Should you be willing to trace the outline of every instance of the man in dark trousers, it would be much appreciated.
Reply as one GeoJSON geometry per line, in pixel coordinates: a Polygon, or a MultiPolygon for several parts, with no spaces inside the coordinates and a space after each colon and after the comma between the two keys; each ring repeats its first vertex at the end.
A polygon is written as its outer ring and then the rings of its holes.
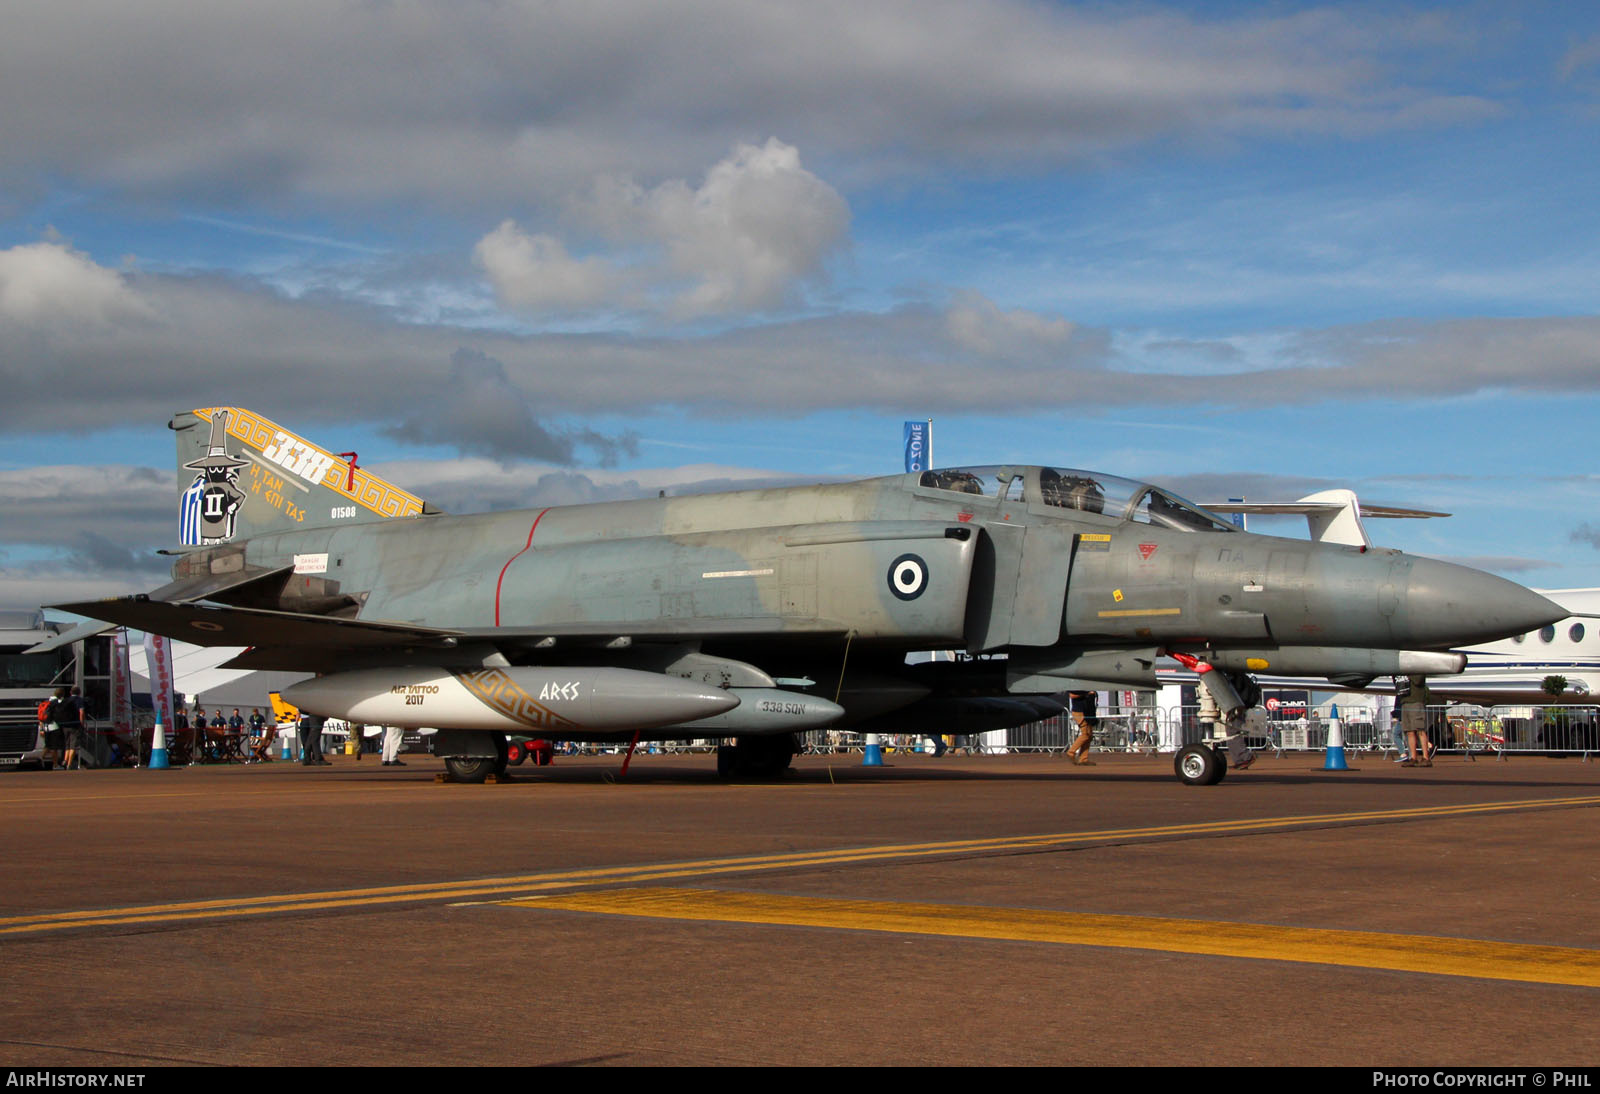
{"type": "Polygon", "coordinates": [[[298,724],[298,732],[302,756],[300,762],[303,766],[326,765],[330,762],[323,758],[321,747],[321,740],[324,718],[303,713],[298,724]]]}
{"type": "Polygon", "coordinates": [[[168,743],[170,753],[175,743],[177,747],[172,757],[172,762],[189,764],[195,762],[196,753],[189,716],[182,702],[182,696],[178,695],[175,706],[171,736],[168,743]]]}
{"type": "Polygon", "coordinates": [[[62,766],[67,769],[81,767],[83,761],[78,753],[89,751],[85,736],[86,730],[83,722],[84,706],[79,687],[73,686],[67,696],[57,699],[56,720],[65,736],[65,752],[62,766]]]}
{"type": "Polygon", "coordinates": [[[208,733],[210,728],[204,708],[197,705],[192,722],[195,744],[192,763],[209,763],[212,759],[210,742],[208,733]]]}

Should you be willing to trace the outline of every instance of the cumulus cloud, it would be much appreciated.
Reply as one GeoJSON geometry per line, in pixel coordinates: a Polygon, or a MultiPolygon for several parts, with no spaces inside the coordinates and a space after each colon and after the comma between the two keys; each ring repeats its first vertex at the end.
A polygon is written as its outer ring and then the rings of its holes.
{"type": "Polygon", "coordinates": [[[788,301],[796,282],[820,277],[825,259],[843,242],[850,220],[847,204],[833,188],[802,166],[797,149],[771,138],[764,146],[738,145],[731,156],[712,167],[700,188],[692,189],[682,182],[668,182],[634,199],[636,214],[666,247],[670,268],[693,283],[676,301],[677,310],[689,314],[719,313],[734,310],[770,309],[788,301]]]}
{"type": "Polygon", "coordinates": [[[1455,93],[1453,64],[1473,55],[1449,20],[1365,8],[1211,15],[1154,6],[1063,5],[1014,0],[817,0],[804,4],[752,4],[739,0],[464,3],[339,4],[294,0],[268,5],[197,5],[181,0],[51,2],[22,0],[7,7],[18,33],[0,38],[1,177],[14,191],[59,180],[143,195],[199,197],[223,204],[260,198],[426,199],[442,209],[503,209],[503,202],[558,197],[600,173],[633,172],[650,179],[686,177],[737,141],[770,132],[868,172],[916,177],[932,166],[976,168],[1071,162],[1145,142],[1266,133],[1347,132],[1450,123],[1495,111],[1496,103],[1455,93]]]}
{"type": "Polygon", "coordinates": [[[539,423],[527,394],[508,378],[504,364],[478,350],[458,349],[452,356],[447,379],[420,392],[413,411],[398,425],[383,430],[391,436],[416,443],[451,445],[463,453],[543,460],[564,464],[575,463],[579,448],[589,449],[603,465],[614,463],[619,456],[635,452],[635,436],[607,437],[588,429],[560,430],[539,423]]]}
{"type": "Polygon", "coordinates": [[[47,241],[0,250],[0,318],[42,327],[59,323],[84,323],[101,324],[121,319],[141,319],[150,315],[149,305],[132,292],[118,273],[94,263],[89,257],[59,242],[47,241]]]}
{"type": "Polygon", "coordinates": [[[618,257],[573,259],[558,238],[526,232],[508,219],[478,242],[474,254],[503,303],[522,310],[538,312],[601,304],[658,308],[680,318],[768,310],[793,302],[801,283],[823,279],[825,261],[844,243],[850,220],[848,204],[830,185],[803,167],[797,149],[773,138],[760,146],[741,144],[708,171],[700,187],[672,179],[647,190],[629,177],[600,178],[576,210],[622,250],[618,257]]]}
{"type": "Polygon", "coordinates": [[[956,300],[946,314],[947,329],[952,340],[963,349],[983,356],[1016,359],[1063,349],[1074,334],[1075,325],[1069,321],[1024,310],[1003,310],[991,301],[975,293],[964,293],[956,300]]]}
{"type": "Polygon", "coordinates": [[[488,276],[501,302],[515,309],[537,312],[586,308],[606,302],[617,276],[607,261],[598,258],[574,259],[561,241],[545,234],[528,234],[509,218],[478,242],[474,249],[474,259],[488,276]]]}

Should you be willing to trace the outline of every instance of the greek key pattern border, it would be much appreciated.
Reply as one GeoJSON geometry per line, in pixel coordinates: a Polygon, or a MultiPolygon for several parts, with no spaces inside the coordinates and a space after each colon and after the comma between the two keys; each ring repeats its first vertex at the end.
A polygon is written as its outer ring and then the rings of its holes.
{"type": "Polygon", "coordinates": [[[502,669],[488,669],[467,673],[455,673],[456,678],[477,698],[492,709],[523,725],[542,730],[573,729],[581,728],[577,723],[556,713],[536,700],[517,684],[502,669]]]}
{"type": "Polygon", "coordinates": [[[329,457],[332,463],[321,479],[321,485],[381,516],[388,517],[417,516],[424,510],[421,499],[358,467],[354,470],[352,487],[347,489],[345,483],[351,477],[349,467],[336,456],[261,416],[243,408],[196,408],[193,413],[207,423],[218,409],[229,411],[227,432],[259,452],[269,447],[280,433],[329,457]]]}

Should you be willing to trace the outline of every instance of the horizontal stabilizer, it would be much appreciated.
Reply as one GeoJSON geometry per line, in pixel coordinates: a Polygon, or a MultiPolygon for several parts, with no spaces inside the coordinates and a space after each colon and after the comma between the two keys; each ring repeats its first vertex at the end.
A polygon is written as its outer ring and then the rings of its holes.
{"type": "Polygon", "coordinates": [[[161,602],[140,596],[58,605],[58,609],[204,646],[304,646],[358,650],[405,646],[446,647],[454,645],[460,632],[410,625],[360,621],[321,616],[250,609],[161,602]]]}
{"type": "Polygon", "coordinates": [[[186,602],[216,598],[219,594],[274,577],[281,577],[292,572],[293,566],[285,566],[274,569],[269,569],[257,567],[225,574],[199,574],[178,579],[145,595],[149,600],[163,602],[186,602]]]}
{"type": "MultiPolygon", "coordinates": [[[[1315,513],[1337,513],[1346,507],[1342,503],[1298,501],[1283,503],[1253,503],[1243,502],[1207,503],[1204,508],[1217,513],[1236,513],[1270,515],[1305,515],[1315,513]]],[[[1387,518],[1413,518],[1417,519],[1447,517],[1452,514],[1444,512],[1371,505],[1358,501],[1359,514],[1364,517],[1387,518]]]]}
{"type": "Polygon", "coordinates": [[[115,628],[117,623],[86,622],[70,628],[23,651],[24,655],[50,652],[78,641],[98,635],[115,628]]]}
{"type": "Polygon", "coordinates": [[[1368,505],[1360,502],[1354,492],[1347,489],[1333,489],[1315,493],[1290,503],[1271,503],[1229,502],[1209,504],[1205,507],[1219,514],[1298,515],[1306,516],[1312,541],[1355,546],[1373,546],[1361,523],[1361,517],[1418,519],[1448,517],[1448,513],[1415,509],[1368,505]]]}

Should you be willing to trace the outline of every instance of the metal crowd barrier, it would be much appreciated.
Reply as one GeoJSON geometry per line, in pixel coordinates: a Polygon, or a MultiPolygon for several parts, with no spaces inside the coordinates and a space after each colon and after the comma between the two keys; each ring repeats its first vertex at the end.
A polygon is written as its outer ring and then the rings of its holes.
{"type": "Polygon", "coordinates": [[[1504,759],[1514,754],[1557,756],[1577,755],[1587,762],[1600,752],[1600,706],[1577,704],[1470,706],[1454,704],[1427,707],[1430,740],[1441,750],[1477,756],[1492,755],[1504,759]]]}
{"type": "MultiPolygon", "coordinates": [[[[1437,704],[1428,706],[1428,737],[1436,750],[1470,757],[1493,756],[1503,759],[1516,754],[1557,756],[1572,755],[1588,760],[1600,754],[1600,705],[1567,704],[1478,707],[1459,704],[1437,704]]],[[[1102,710],[1093,745],[1094,750],[1142,753],[1168,752],[1205,739],[1197,705],[1102,710]]],[[[1404,735],[1387,705],[1339,706],[1342,740],[1347,751],[1397,756],[1405,747],[1404,735]]],[[[1256,750],[1322,752],[1328,746],[1329,719],[1316,712],[1304,717],[1252,719],[1246,742],[1256,750]]],[[[1076,730],[1067,714],[1007,730],[1005,749],[1020,752],[1063,752],[1076,737],[1076,730]]]]}
{"type": "MultiPolygon", "coordinates": [[[[1600,753],[1600,706],[1568,705],[1540,707],[1469,707],[1442,704],[1428,707],[1428,733],[1436,750],[1471,756],[1525,754],[1578,755],[1586,759],[1600,753]]],[[[1101,710],[1093,742],[1093,750],[1145,754],[1167,753],[1205,739],[1197,705],[1101,710]]],[[[1252,717],[1246,741],[1254,750],[1323,752],[1328,745],[1329,721],[1319,714],[1292,718],[1252,717]]],[[[1386,706],[1340,706],[1341,733],[1346,751],[1398,755],[1404,748],[1404,738],[1386,706]]],[[[1004,731],[1001,748],[1009,752],[1064,753],[1078,735],[1069,715],[1062,714],[1004,731]]],[[[862,733],[826,729],[807,734],[806,752],[820,754],[861,751],[865,745],[862,733]]],[[[885,751],[923,752],[933,750],[927,735],[894,734],[879,736],[885,751]]],[[[970,752],[991,751],[987,734],[961,737],[970,752]]]]}
{"type": "MultiPolygon", "coordinates": [[[[1600,704],[1498,705],[1436,704],[1426,707],[1428,738],[1438,752],[1504,760],[1513,755],[1579,756],[1586,762],[1600,754],[1600,704]]],[[[1093,750],[1155,755],[1203,740],[1198,706],[1112,708],[1101,710],[1092,745],[1093,750]]],[[[995,751],[1063,753],[1077,737],[1077,729],[1066,713],[1007,730],[999,740],[992,734],[943,735],[952,747],[972,753],[995,751]]],[[[1385,706],[1340,706],[1340,721],[1345,750],[1396,755],[1404,749],[1403,734],[1385,706]]],[[[1319,714],[1287,719],[1253,719],[1246,740],[1252,748],[1277,752],[1326,750],[1329,725],[1319,714]]],[[[806,754],[860,753],[865,748],[864,734],[848,730],[818,730],[805,734],[806,754]]],[[[934,749],[928,735],[896,734],[879,737],[888,752],[928,752],[934,749]]],[[[90,746],[95,767],[112,762],[109,727],[91,726],[90,746]]],[[[712,750],[712,741],[673,741],[659,746],[663,752],[696,752],[712,750]]],[[[149,729],[139,728],[143,751],[149,748],[149,729]]]]}

